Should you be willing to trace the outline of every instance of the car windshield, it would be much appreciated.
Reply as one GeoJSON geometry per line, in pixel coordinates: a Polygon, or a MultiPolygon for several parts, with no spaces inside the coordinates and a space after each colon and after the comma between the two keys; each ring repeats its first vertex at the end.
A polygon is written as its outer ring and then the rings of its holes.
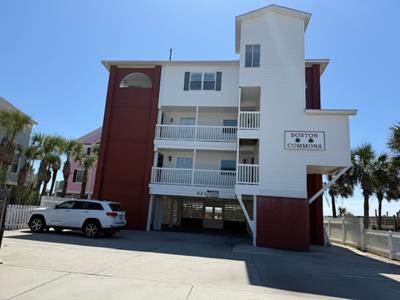
{"type": "Polygon", "coordinates": [[[124,209],[118,204],[113,203],[109,204],[109,206],[110,207],[112,211],[124,211],[124,209]]]}

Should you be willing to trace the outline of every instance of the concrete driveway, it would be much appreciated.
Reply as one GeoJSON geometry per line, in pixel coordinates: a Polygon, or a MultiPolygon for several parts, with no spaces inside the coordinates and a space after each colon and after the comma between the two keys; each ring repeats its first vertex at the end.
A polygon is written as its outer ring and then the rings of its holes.
{"type": "Polygon", "coordinates": [[[32,234],[26,231],[8,231],[0,255],[3,263],[0,267],[0,299],[294,299],[305,298],[400,299],[400,267],[395,265],[358,255],[346,249],[337,247],[326,248],[318,247],[307,253],[260,249],[253,249],[247,239],[197,234],[165,232],[144,232],[126,231],[112,238],[88,239],[75,232],[32,234]]]}

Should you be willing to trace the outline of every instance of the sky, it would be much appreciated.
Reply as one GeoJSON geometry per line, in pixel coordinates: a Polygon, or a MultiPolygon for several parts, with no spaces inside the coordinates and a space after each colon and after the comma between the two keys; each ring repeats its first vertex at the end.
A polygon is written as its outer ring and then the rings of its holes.
{"type": "MultiPolygon", "coordinates": [[[[358,115],[351,118],[350,127],[352,148],[367,142],[372,143],[378,153],[385,151],[391,125],[400,120],[399,77],[400,62],[398,58],[400,51],[400,1],[394,0],[373,1],[369,0],[304,0],[300,1],[222,0],[181,1],[177,0],[160,1],[106,0],[38,0],[34,1],[0,0],[0,95],[31,116],[39,123],[34,130],[50,134],[60,134],[66,137],[76,138],[102,125],[107,87],[108,73],[99,61],[106,59],[168,60],[169,49],[173,47],[173,60],[239,59],[234,50],[234,18],[238,15],[271,4],[277,4],[313,13],[305,35],[305,48],[306,58],[330,58],[331,62],[321,78],[321,96],[323,108],[358,108],[358,115]]],[[[354,214],[362,214],[361,194],[357,191],[352,199],[339,200],[339,206],[343,205],[354,214]]],[[[392,214],[400,209],[400,201],[396,203],[384,203],[383,211],[392,214]]],[[[372,199],[370,215],[375,213],[376,201],[372,199]]],[[[324,213],[330,213],[328,203],[324,201],[324,213]]]]}

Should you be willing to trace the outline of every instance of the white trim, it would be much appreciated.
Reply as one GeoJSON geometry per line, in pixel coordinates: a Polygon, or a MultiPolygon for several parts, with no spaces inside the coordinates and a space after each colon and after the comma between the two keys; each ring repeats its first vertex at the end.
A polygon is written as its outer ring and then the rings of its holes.
{"type": "Polygon", "coordinates": [[[305,109],[305,113],[309,115],[345,115],[352,116],[356,115],[358,111],[355,109],[305,109]]]}

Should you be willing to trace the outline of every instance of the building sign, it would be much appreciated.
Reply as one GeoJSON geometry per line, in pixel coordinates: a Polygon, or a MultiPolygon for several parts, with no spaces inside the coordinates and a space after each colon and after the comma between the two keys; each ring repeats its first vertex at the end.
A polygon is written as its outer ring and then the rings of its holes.
{"type": "Polygon", "coordinates": [[[299,150],[320,151],[325,151],[325,132],[321,131],[284,131],[284,148],[287,150],[299,150]]]}
{"type": "Polygon", "coordinates": [[[207,190],[207,198],[219,198],[219,191],[213,191],[207,190]]]}

